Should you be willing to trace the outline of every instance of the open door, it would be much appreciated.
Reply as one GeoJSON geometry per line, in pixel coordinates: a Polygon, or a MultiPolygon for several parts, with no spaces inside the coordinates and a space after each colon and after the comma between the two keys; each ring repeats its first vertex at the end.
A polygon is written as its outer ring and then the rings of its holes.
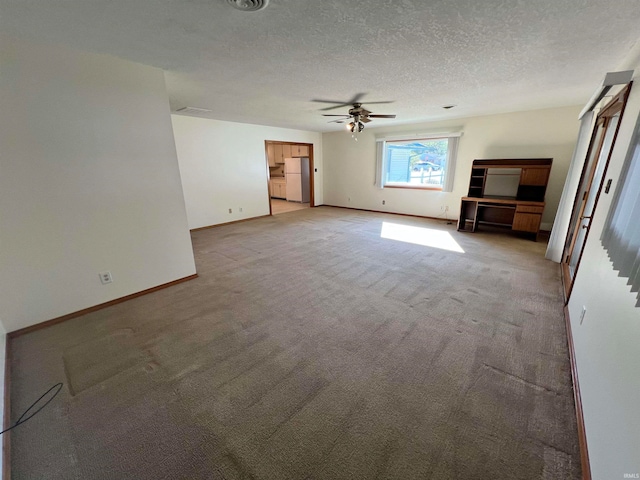
{"type": "Polygon", "coordinates": [[[631,85],[627,85],[624,89],[615,96],[603,109],[598,115],[590,144],[573,208],[562,259],[563,276],[565,283],[565,295],[568,300],[590,229],[592,217],[595,210],[604,181],[609,160],[615,141],[629,91],[631,85]]]}

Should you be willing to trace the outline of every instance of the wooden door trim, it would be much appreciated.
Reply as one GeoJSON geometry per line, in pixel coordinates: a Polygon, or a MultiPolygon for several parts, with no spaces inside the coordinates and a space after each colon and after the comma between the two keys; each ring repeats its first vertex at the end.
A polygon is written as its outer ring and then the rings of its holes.
{"type": "MultiPolygon", "coordinates": [[[[574,202],[583,201],[576,224],[575,229],[577,233],[586,202],[586,198],[593,187],[593,181],[598,162],[607,132],[612,118],[619,113],[619,119],[614,131],[610,149],[607,155],[599,185],[597,186],[597,190],[592,211],[592,216],[595,214],[605,180],[612,154],[615,147],[624,112],[631,87],[633,82],[630,82],[606,105],[598,115],[597,125],[602,117],[605,123],[603,135],[600,140],[597,154],[598,158],[594,163],[588,187],[585,191],[585,197],[581,200],[578,199],[580,187],[576,193],[576,199],[574,202]]],[[[585,238],[578,257],[573,276],[569,267],[569,263],[577,237],[575,232],[571,240],[571,248],[563,250],[563,273],[565,272],[564,265],[566,262],[566,273],[568,277],[566,284],[566,301],[568,302],[573,286],[575,280],[575,276],[579,268],[590,231],[592,220],[591,218],[587,227],[585,238]]],[[[586,159],[588,159],[591,152],[591,144],[586,159]]],[[[579,185],[581,185],[584,178],[584,170],[579,185]]],[[[585,163],[585,170],[587,166],[585,163]]]]}
{"type": "Polygon", "coordinates": [[[273,212],[271,204],[270,185],[270,174],[268,156],[268,145],[271,144],[292,145],[307,146],[309,149],[309,177],[310,199],[310,208],[315,207],[315,173],[314,144],[301,142],[283,141],[265,140],[265,156],[267,172],[267,189],[269,205],[269,215],[272,216],[273,212]]]}
{"type": "Polygon", "coordinates": [[[314,172],[315,174],[314,161],[314,151],[313,144],[303,144],[309,146],[309,166],[310,200],[310,208],[315,207],[315,177],[314,172]]]}
{"type": "MultiPolygon", "coordinates": [[[[596,149],[596,156],[590,170],[586,171],[589,165],[585,162],[579,185],[586,181],[586,186],[582,199],[578,198],[580,192],[578,188],[573,206],[580,202],[580,208],[577,216],[578,219],[574,227],[574,231],[571,240],[570,245],[565,247],[564,257],[568,263],[577,239],[577,232],[579,232],[580,224],[586,204],[587,198],[592,186],[594,176],[597,169],[599,159],[607,132],[608,124],[609,126],[608,118],[602,117],[597,120],[593,134],[594,141],[598,130],[602,125],[603,131],[596,149]]],[[[593,151],[593,141],[586,155],[586,160],[589,159],[593,151]]]]}
{"type": "MultiPolygon", "coordinates": [[[[4,417],[3,424],[3,431],[11,427],[11,379],[11,362],[12,358],[11,351],[11,343],[8,333],[5,338],[5,360],[4,383],[4,408],[3,413],[4,417]]],[[[3,434],[2,443],[2,462],[3,460],[2,477],[3,480],[10,480],[11,476],[11,431],[7,431],[3,434]]]]}
{"type": "Polygon", "coordinates": [[[265,152],[266,167],[267,187],[267,196],[269,207],[269,216],[273,216],[271,201],[270,180],[271,182],[270,172],[270,168],[268,154],[268,145],[273,142],[265,140],[264,144],[265,152]]]}

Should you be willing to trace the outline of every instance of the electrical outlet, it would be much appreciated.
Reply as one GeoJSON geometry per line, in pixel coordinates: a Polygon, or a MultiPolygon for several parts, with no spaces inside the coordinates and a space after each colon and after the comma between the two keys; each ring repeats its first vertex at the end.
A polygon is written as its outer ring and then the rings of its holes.
{"type": "Polygon", "coordinates": [[[242,207],[239,207],[239,212],[242,213],[243,211],[242,207]]]}
{"type": "Polygon", "coordinates": [[[449,207],[447,204],[444,208],[444,211],[447,212],[449,211],[449,207]]]}
{"type": "Polygon", "coordinates": [[[349,196],[348,198],[348,202],[352,201],[351,200],[349,196]]]}
{"type": "Polygon", "coordinates": [[[107,284],[112,283],[113,279],[110,271],[106,271],[104,272],[100,272],[99,275],[100,279],[102,284],[107,284]]]}
{"type": "Polygon", "coordinates": [[[385,205],[386,201],[385,203],[385,200],[382,200],[382,205],[385,205]]]}
{"type": "Polygon", "coordinates": [[[580,324],[581,326],[583,322],[586,314],[587,309],[586,306],[583,306],[582,311],[580,317],[580,324]]]}
{"type": "Polygon", "coordinates": [[[230,207],[228,210],[229,214],[233,213],[232,212],[232,210],[230,207]]]}

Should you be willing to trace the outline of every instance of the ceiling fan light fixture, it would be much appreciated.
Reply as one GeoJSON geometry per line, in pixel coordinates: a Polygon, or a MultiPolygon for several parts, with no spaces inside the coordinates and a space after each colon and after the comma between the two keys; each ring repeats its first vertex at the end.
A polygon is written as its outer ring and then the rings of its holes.
{"type": "MultiPolygon", "coordinates": [[[[350,103],[352,107],[348,110],[348,114],[344,115],[334,114],[321,114],[326,117],[343,117],[335,120],[330,120],[330,123],[338,123],[349,122],[344,126],[353,134],[352,137],[357,140],[356,134],[361,132],[365,129],[365,124],[370,122],[374,119],[381,118],[395,118],[396,114],[375,114],[363,107],[359,100],[365,94],[361,93],[355,96],[350,102],[344,103],[326,100],[311,100],[315,102],[326,103],[338,103],[338,105],[331,107],[321,109],[324,110],[329,110],[346,106],[350,103]]],[[[376,102],[369,102],[378,104],[383,103],[392,103],[389,101],[380,101],[376,102]]]]}
{"type": "Polygon", "coordinates": [[[354,133],[358,133],[363,131],[365,127],[364,123],[360,121],[352,121],[347,124],[346,123],[346,127],[350,132],[354,133]]]}
{"type": "Polygon", "coordinates": [[[268,4],[270,0],[226,0],[230,5],[238,10],[246,12],[253,12],[261,10],[265,8],[268,4]]]}

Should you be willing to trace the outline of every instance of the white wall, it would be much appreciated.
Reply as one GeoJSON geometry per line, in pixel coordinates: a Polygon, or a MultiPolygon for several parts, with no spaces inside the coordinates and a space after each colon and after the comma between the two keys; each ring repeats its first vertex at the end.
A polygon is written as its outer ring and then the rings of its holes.
{"type": "Polygon", "coordinates": [[[404,126],[372,128],[368,126],[358,137],[358,143],[353,140],[348,132],[342,131],[323,135],[323,148],[325,176],[324,204],[436,217],[443,215],[441,206],[449,206],[449,218],[457,219],[460,206],[460,198],[467,195],[472,161],[481,158],[553,158],[553,164],[546,196],[547,204],[542,218],[543,228],[550,230],[560,198],[579,128],[577,117],[581,107],[577,106],[460,119],[404,126]],[[374,186],[376,158],[375,134],[397,133],[402,134],[424,133],[460,130],[464,131],[459,144],[457,166],[453,192],[445,193],[434,191],[386,188],[381,190],[374,186]]]}
{"type": "Polygon", "coordinates": [[[315,173],[315,205],[322,204],[323,198],[321,133],[229,122],[178,115],[172,115],[172,119],[189,225],[191,229],[265,215],[269,215],[268,170],[265,154],[265,140],[285,141],[313,144],[315,173]]]}
{"type": "Polygon", "coordinates": [[[580,181],[585,158],[587,154],[596,117],[595,112],[591,111],[586,113],[582,118],[577,141],[565,181],[565,184],[556,214],[548,244],[545,257],[557,263],[561,262],[574,201],[580,181]]]}
{"type": "Polygon", "coordinates": [[[638,372],[640,345],[640,308],[635,307],[637,293],[632,293],[624,278],[618,277],[601,244],[600,237],[615,190],[620,183],[619,177],[640,110],[640,75],[632,89],[611,158],[606,178],[614,180],[609,194],[601,194],[568,305],[571,321],[584,414],[585,427],[593,479],[598,480],[623,478],[624,473],[640,474],[640,376],[638,372]],[[582,325],[579,320],[584,305],[587,309],[582,325]]]}
{"type": "Polygon", "coordinates": [[[0,38],[0,252],[0,300],[5,328],[11,331],[79,310],[193,274],[195,270],[170,119],[170,111],[162,71],[106,56],[89,54],[48,46],[28,44],[5,38],[0,38]],[[113,284],[101,285],[97,272],[111,270],[114,280],[113,284]]]}

